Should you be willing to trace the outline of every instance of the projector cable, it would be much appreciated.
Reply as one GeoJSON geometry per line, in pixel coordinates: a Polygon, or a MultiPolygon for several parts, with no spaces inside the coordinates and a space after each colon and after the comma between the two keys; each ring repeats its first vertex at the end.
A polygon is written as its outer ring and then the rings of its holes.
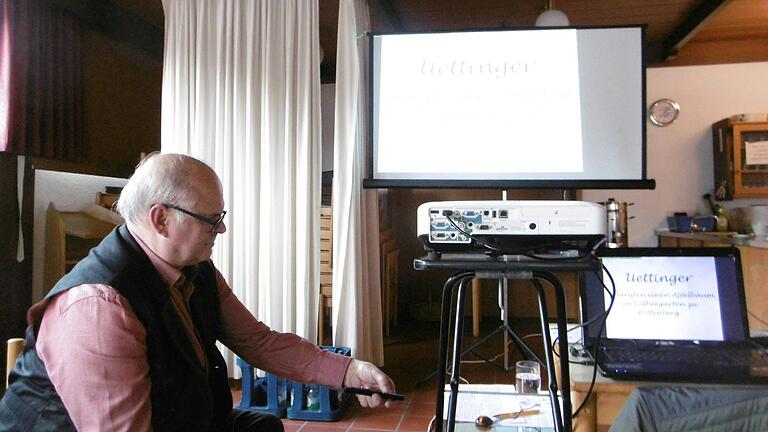
{"type": "MultiPolygon", "coordinates": [[[[530,249],[511,249],[503,248],[497,245],[482,239],[472,234],[459,226],[455,220],[451,216],[455,213],[451,210],[444,210],[443,214],[452,226],[458,231],[480,245],[494,252],[504,255],[521,255],[533,259],[545,261],[574,261],[583,259],[588,256],[595,254],[597,249],[607,242],[607,238],[605,236],[593,246],[589,252],[575,256],[563,257],[544,257],[536,254],[530,249]]],[[[559,241],[544,244],[538,247],[556,247],[560,245],[559,241]]]]}
{"type": "MultiPolygon", "coordinates": [[[[614,304],[616,293],[616,284],[611,274],[603,264],[603,268],[611,283],[613,290],[612,294],[603,281],[603,287],[610,297],[610,302],[608,308],[606,309],[604,318],[599,328],[595,341],[593,357],[596,360],[600,337],[604,329],[609,314],[614,304]]],[[[591,381],[585,397],[577,409],[573,412],[572,417],[576,418],[590,398],[595,384],[598,366],[596,361],[594,363],[591,381]]],[[[599,277],[596,271],[595,275],[599,277]]],[[[600,278],[601,282],[604,279],[600,278]]]]}

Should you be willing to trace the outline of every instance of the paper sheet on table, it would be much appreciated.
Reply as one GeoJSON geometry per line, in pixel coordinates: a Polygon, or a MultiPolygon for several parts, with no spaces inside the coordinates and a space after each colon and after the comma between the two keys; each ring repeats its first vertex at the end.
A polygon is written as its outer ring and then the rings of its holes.
{"type": "MultiPolygon", "coordinates": [[[[490,417],[504,413],[515,413],[523,410],[536,409],[540,410],[537,415],[522,416],[516,419],[504,419],[496,425],[508,426],[512,425],[554,428],[552,408],[549,393],[529,394],[517,394],[514,385],[500,384],[461,384],[459,388],[455,422],[474,422],[478,416],[483,415],[490,417]]],[[[446,384],[443,412],[443,418],[447,420],[450,394],[450,387],[446,384]]],[[[562,399],[558,400],[562,408],[562,399]]]]}

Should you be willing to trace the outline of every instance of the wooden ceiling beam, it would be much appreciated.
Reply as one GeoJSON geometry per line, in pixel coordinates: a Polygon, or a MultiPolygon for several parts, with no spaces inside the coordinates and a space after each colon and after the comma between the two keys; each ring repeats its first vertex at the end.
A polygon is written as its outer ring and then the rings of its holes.
{"type": "Polygon", "coordinates": [[[652,59],[659,62],[667,61],[674,58],[677,54],[678,50],[684,46],[690,39],[692,39],[705,23],[727,4],[730,0],[702,0],[700,4],[684,19],[682,23],[673,30],[661,43],[657,53],[660,58],[652,59]]]}

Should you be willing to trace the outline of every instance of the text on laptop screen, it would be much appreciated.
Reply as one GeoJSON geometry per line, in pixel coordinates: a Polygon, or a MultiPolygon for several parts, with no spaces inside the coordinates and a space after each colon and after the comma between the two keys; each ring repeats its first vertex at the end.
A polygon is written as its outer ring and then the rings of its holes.
{"type": "MultiPolygon", "coordinates": [[[[718,340],[723,340],[723,335],[714,257],[639,257],[635,258],[606,258],[602,261],[611,273],[616,284],[616,300],[606,325],[607,337],[613,339],[718,340]]],[[[606,274],[603,282],[611,284],[606,274]]]]}
{"type": "MultiPolygon", "coordinates": [[[[606,323],[604,336],[610,339],[717,341],[740,339],[744,336],[741,328],[739,291],[735,266],[733,260],[726,257],[700,256],[642,256],[638,257],[603,257],[602,261],[611,274],[616,285],[616,298],[606,323]]],[[[605,295],[600,309],[606,310],[611,299],[605,295]]],[[[604,283],[610,288],[610,279],[604,274],[604,283]]]]}

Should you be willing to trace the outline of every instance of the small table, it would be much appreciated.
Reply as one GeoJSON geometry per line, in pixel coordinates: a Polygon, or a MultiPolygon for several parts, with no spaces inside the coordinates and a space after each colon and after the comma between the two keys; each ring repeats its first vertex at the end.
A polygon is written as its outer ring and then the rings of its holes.
{"type": "MultiPolygon", "coordinates": [[[[551,272],[564,271],[589,271],[601,269],[599,261],[592,255],[569,259],[533,259],[522,256],[491,256],[479,254],[437,254],[414,260],[415,270],[444,269],[457,271],[444,285],[442,298],[441,327],[439,347],[440,351],[437,373],[436,419],[442,419],[444,402],[444,391],[451,319],[451,309],[453,293],[457,291],[453,348],[453,358],[448,409],[447,432],[456,431],[455,415],[458,391],[464,312],[464,293],[473,278],[506,279],[530,279],[537,291],[544,344],[550,397],[553,411],[555,431],[572,431],[570,382],[568,362],[561,362],[560,367],[561,386],[563,403],[561,412],[559,404],[555,362],[552,354],[546,301],[543,288],[540,281],[544,281],[553,286],[556,297],[559,348],[559,352],[567,353],[567,321],[565,301],[565,291],[558,278],[551,272]]],[[[435,432],[442,432],[444,422],[439,421],[435,422],[435,432]]],[[[534,353],[528,347],[525,352],[534,353]]]]}

